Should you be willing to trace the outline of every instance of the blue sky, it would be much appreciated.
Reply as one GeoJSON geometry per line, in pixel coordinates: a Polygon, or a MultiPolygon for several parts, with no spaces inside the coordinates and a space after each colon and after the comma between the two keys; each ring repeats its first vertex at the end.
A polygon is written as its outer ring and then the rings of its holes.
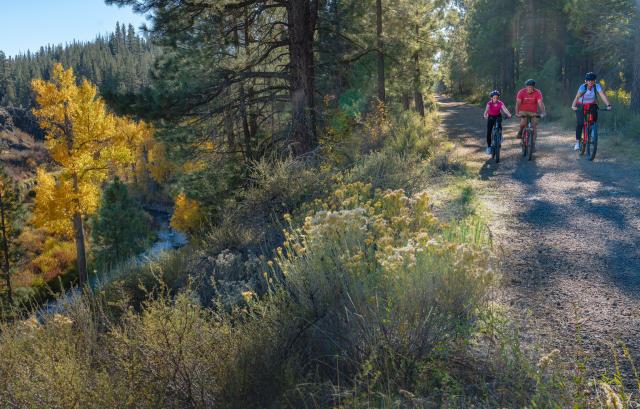
{"type": "Polygon", "coordinates": [[[135,13],[128,7],[122,8],[106,5],[103,0],[0,0],[1,19],[0,26],[0,49],[8,56],[13,56],[28,49],[37,51],[41,46],[49,44],[64,44],[73,40],[88,41],[93,39],[99,34],[103,34],[114,31],[116,22],[131,23],[137,28],[145,22],[144,17],[135,13]]]}

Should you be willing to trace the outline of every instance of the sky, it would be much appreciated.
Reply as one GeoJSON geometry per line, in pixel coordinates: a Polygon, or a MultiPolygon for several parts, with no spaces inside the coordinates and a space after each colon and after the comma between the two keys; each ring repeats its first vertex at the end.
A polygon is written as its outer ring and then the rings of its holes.
{"type": "Polygon", "coordinates": [[[85,41],[93,40],[97,35],[113,32],[117,22],[132,24],[137,28],[145,22],[144,16],[133,13],[130,7],[107,6],[103,0],[0,0],[0,49],[8,56],[14,56],[20,52],[24,53],[28,50],[36,51],[42,46],[49,44],[55,45],[68,43],[74,40],[85,41]]]}

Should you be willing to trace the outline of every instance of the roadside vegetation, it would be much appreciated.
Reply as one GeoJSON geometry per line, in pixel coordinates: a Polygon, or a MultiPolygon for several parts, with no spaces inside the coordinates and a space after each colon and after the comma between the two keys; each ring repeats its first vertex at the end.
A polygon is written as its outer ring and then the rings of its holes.
{"type": "MultiPolygon", "coordinates": [[[[465,84],[473,58],[476,24],[496,2],[384,1],[332,1],[319,8],[316,1],[177,2],[173,7],[151,0],[106,0],[150,13],[147,43],[119,28],[110,41],[98,40],[91,54],[110,53],[121,65],[147,64],[154,55],[153,76],[124,69],[101,89],[91,82],[92,74],[57,63],[48,49],[36,54],[46,68],[9,100],[25,101],[45,135],[48,160],[19,191],[10,181],[1,185],[20,206],[11,204],[5,261],[0,329],[0,408],[240,408],[631,407],[636,394],[628,392],[629,379],[614,365],[611,378],[587,379],[582,357],[571,358],[575,365],[564,367],[558,353],[523,344],[506,306],[498,303],[501,277],[485,215],[464,157],[457,157],[452,135],[442,135],[433,90],[441,86],[473,98],[465,84]],[[154,234],[142,206],[172,207],[171,227],[189,236],[189,245],[151,260],[132,259],[148,246],[154,234]],[[51,314],[42,305],[52,289],[64,294],[51,314]],[[97,285],[87,285],[95,275],[103,280],[97,285]]],[[[3,71],[4,85],[24,80],[17,69],[28,59],[11,60],[12,71],[3,71]]],[[[544,64],[541,78],[558,74],[544,64]]],[[[480,71],[483,86],[491,83],[486,69],[480,71]]]]}

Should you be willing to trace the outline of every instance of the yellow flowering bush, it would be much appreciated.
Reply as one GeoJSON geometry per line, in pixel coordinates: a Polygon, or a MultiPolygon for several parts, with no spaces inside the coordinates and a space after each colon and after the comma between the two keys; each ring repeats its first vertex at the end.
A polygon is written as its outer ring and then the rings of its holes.
{"type": "Polygon", "coordinates": [[[373,356],[385,363],[406,368],[408,372],[397,376],[408,376],[420,359],[424,359],[435,347],[470,329],[483,304],[493,277],[487,265],[488,243],[482,226],[449,226],[439,222],[430,209],[428,193],[423,192],[410,197],[401,190],[374,190],[367,183],[340,184],[327,199],[317,201],[308,207],[303,226],[286,230],[284,249],[278,252],[277,261],[293,297],[309,315],[308,319],[316,323],[312,331],[317,347],[327,356],[346,355],[355,362],[364,362],[373,356]],[[390,340],[385,334],[395,334],[390,340]]]}

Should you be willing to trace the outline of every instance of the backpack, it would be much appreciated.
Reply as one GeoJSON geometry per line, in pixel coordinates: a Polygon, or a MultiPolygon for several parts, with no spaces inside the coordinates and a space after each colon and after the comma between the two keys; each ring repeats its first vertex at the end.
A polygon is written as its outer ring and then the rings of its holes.
{"type": "MultiPolygon", "coordinates": [[[[582,103],[584,103],[584,96],[588,90],[587,84],[582,83],[579,88],[580,96],[582,99],[582,103]]],[[[594,90],[595,102],[594,102],[597,106],[598,102],[598,92],[599,92],[598,88],[600,88],[600,92],[602,90],[601,86],[597,83],[595,83],[594,86],[594,90]]]]}

